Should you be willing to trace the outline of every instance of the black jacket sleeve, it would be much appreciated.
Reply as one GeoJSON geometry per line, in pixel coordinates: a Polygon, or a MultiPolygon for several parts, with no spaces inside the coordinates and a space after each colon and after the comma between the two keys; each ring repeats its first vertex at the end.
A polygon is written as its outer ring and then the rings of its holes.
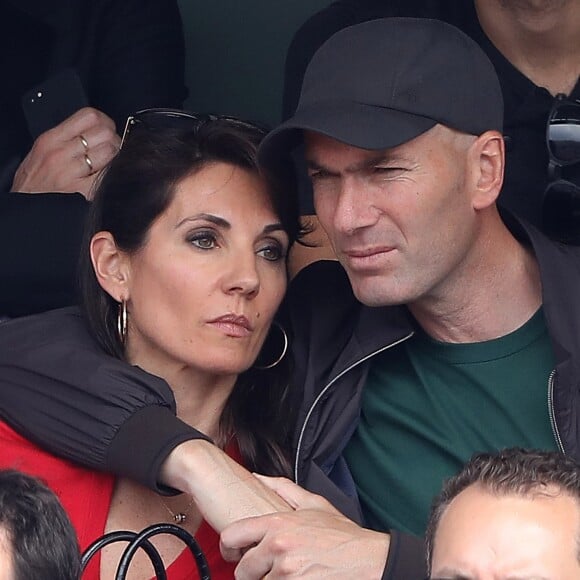
{"type": "Polygon", "coordinates": [[[391,537],[388,557],[382,580],[425,580],[427,577],[427,572],[425,556],[425,545],[422,539],[396,531],[390,531],[391,537]]]}
{"type": "Polygon", "coordinates": [[[0,416],[25,436],[53,453],[97,470],[104,470],[134,479],[151,488],[164,491],[157,481],[160,466],[169,453],[181,442],[205,436],[175,417],[175,403],[172,392],[166,382],[136,367],[104,354],[90,336],[77,308],[68,308],[6,322],[0,324],[0,416]]]}
{"type": "Polygon", "coordinates": [[[1,276],[0,291],[0,316],[14,317],[72,304],[76,302],[76,268],[88,204],[81,194],[29,194],[8,192],[0,194],[0,267],[1,276]]]}

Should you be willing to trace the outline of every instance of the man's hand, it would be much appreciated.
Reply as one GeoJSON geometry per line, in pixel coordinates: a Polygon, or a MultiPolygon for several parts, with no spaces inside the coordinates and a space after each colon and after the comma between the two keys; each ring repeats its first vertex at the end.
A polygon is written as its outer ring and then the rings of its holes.
{"type": "Polygon", "coordinates": [[[120,139],[116,132],[115,124],[107,115],[93,108],[83,108],[55,127],[39,136],[28,154],[17,169],[12,186],[13,191],[28,193],[51,192],[80,193],[90,200],[92,196],[92,188],[98,172],[112,159],[119,149],[120,139]]]}
{"type": "Polygon", "coordinates": [[[354,578],[381,579],[384,570],[389,547],[390,536],[362,528],[341,514],[324,499],[308,492],[285,479],[258,477],[263,481],[298,511],[251,518],[231,524],[221,533],[221,548],[224,558],[231,561],[241,560],[236,569],[236,580],[249,580],[285,578],[306,578],[313,579],[328,578],[350,580],[354,578]]]}

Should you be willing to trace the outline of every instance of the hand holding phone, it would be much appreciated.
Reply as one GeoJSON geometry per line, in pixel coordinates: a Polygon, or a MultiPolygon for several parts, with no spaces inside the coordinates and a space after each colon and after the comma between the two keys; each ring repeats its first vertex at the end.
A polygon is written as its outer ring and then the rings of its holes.
{"type": "Polygon", "coordinates": [[[34,87],[24,94],[22,98],[22,106],[30,134],[34,140],[43,133],[55,127],[79,110],[89,105],[82,82],[77,72],[71,68],[67,68],[34,87]]]}
{"type": "Polygon", "coordinates": [[[111,118],[97,109],[86,107],[76,112],[55,127],[44,132],[36,139],[31,150],[20,165],[15,175],[12,188],[13,191],[29,193],[50,192],[72,193],[79,192],[88,199],[92,199],[92,188],[98,172],[108,163],[119,150],[120,139],[116,132],[115,124],[111,118]]]}

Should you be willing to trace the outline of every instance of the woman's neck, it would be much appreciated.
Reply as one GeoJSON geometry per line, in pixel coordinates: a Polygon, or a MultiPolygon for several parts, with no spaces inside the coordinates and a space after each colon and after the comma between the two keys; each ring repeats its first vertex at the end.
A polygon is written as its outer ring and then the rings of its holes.
{"type": "Polygon", "coordinates": [[[137,365],[145,371],[165,380],[172,390],[176,403],[177,416],[183,421],[213,439],[217,440],[221,415],[237,379],[237,375],[220,375],[201,372],[197,369],[166,360],[158,361],[149,356],[131,356],[129,347],[127,357],[130,364],[137,365]]]}
{"type": "Polygon", "coordinates": [[[218,440],[220,418],[228,398],[234,387],[237,376],[215,377],[200,377],[198,373],[192,372],[188,369],[184,369],[176,376],[165,378],[172,389],[176,401],[177,415],[180,419],[216,441],[218,440]]]}

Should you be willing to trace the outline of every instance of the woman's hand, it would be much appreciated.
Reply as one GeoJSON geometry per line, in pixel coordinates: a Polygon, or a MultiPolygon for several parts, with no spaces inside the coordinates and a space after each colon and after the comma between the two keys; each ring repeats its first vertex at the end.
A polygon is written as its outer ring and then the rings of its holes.
{"type": "Polygon", "coordinates": [[[161,473],[161,480],[166,484],[192,495],[205,520],[219,533],[230,524],[244,518],[284,511],[292,511],[292,507],[274,491],[213,444],[201,439],[186,441],[175,448],[164,463],[161,473]]]}

